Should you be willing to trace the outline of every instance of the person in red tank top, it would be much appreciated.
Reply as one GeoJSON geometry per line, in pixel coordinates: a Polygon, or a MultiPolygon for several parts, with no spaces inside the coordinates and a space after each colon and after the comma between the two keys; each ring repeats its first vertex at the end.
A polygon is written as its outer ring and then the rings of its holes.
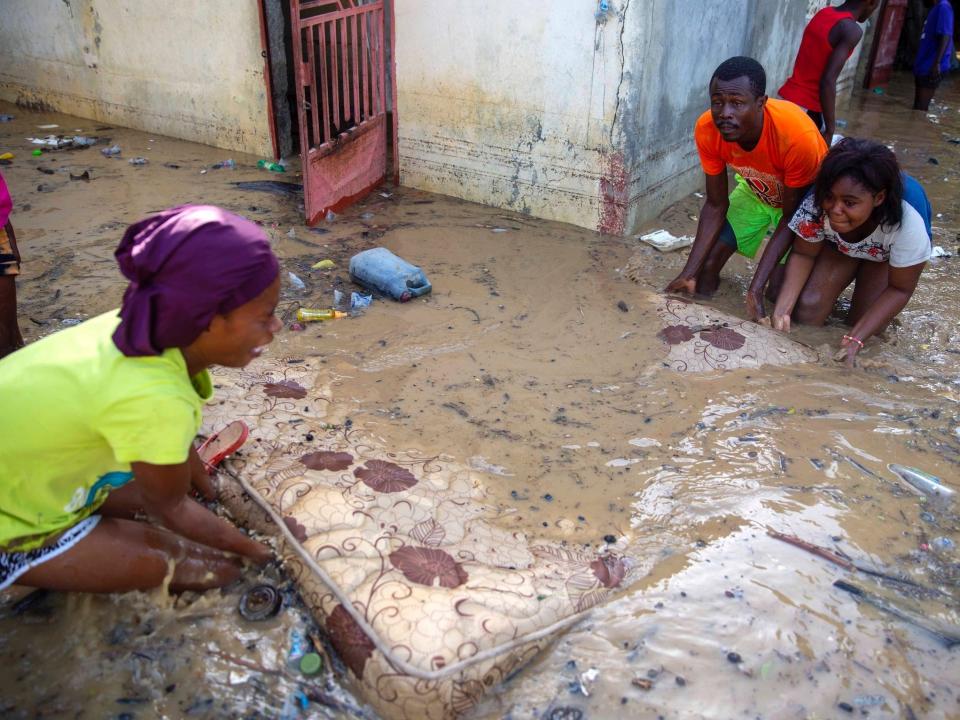
{"type": "Polygon", "coordinates": [[[848,0],[837,7],[827,7],[817,12],[805,28],[795,63],[793,73],[779,91],[781,97],[803,107],[821,130],[829,147],[836,128],[836,81],[845,63],[861,39],[863,32],[858,23],[865,22],[879,5],[881,0],[848,0]]]}

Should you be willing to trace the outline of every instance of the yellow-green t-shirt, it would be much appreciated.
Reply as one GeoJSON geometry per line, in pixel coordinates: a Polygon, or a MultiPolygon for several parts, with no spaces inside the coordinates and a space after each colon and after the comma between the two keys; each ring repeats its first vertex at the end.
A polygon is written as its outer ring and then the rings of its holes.
{"type": "Polygon", "coordinates": [[[161,356],[126,357],[116,348],[111,337],[120,320],[115,310],[36,342],[0,360],[0,550],[30,550],[94,512],[112,491],[132,479],[131,462],[167,465],[183,463],[202,420],[202,404],[212,396],[212,385],[206,370],[190,379],[181,350],[168,348],[161,356]]]}

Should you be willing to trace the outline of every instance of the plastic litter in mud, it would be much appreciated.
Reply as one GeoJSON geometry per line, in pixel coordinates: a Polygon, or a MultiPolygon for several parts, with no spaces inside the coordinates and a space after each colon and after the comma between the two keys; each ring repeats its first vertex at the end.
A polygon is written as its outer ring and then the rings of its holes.
{"type": "Polygon", "coordinates": [[[106,157],[119,156],[122,151],[120,145],[114,145],[108,148],[101,149],[101,153],[106,157]]]}
{"type": "Polygon", "coordinates": [[[933,247],[931,257],[938,258],[948,258],[952,257],[952,253],[947,250],[941,246],[938,245],[933,247]]]}
{"type": "Polygon", "coordinates": [[[0,123],[4,123],[9,122],[15,119],[15,116],[10,115],[6,114],[0,114],[0,123]]]}
{"type": "Polygon", "coordinates": [[[352,291],[350,302],[350,309],[353,310],[365,308],[370,306],[373,300],[373,295],[363,295],[352,291]]]}
{"type": "Polygon", "coordinates": [[[258,168],[267,170],[271,172],[282,173],[286,171],[286,169],[284,165],[280,163],[262,159],[257,162],[258,168]]]}
{"type": "Polygon", "coordinates": [[[52,135],[44,138],[28,138],[32,144],[37,145],[50,150],[59,150],[74,146],[74,138],[68,138],[52,135]]]}
{"type": "Polygon", "coordinates": [[[142,166],[148,164],[148,159],[141,157],[132,158],[128,161],[130,165],[138,166],[142,166]]]}
{"type": "Polygon", "coordinates": [[[252,621],[260,621],[265,620],[276,615],[282,605],[282,596],[273,585],[261,584],[250,589],[241,596],[238,606],[239,613],[246,619],[252,621]]]}
{"type": "Polygon", "coordinates": [[[919,469],[895,464],[890,464],[887,469],[915,490],[930,498],[947,502],[951,502],[955,499],[956,493],[953,489],[944,484],[940,479],[919,469]]]}
{"type": "Polygon", "coordinates": [[[956,546],[953,540],[949,537],[941,536],[943,537],[938,537],[931,541],[931,546],[936,550],[942,552],[948,552],[954,550],[956,546]]]}
{"type": "Polygon", "coordinates": [[[339,319],[347,317],[347,313],[330,308],[331,309],[298,308],[296,317],[300,323],[309,322],[326,321],[339,319]]]}
{"type": "Polygon", "coordinates": [[[400,302],[406,302],[414,298],[430,293],[433,287],[420,267],[413,265],[394,254],[386,248],[378,247],[363,251],[351,257],[349,264],[350,275],[353,280],[364,287],[386,295],[400,302]]]}
{"type": "Polygon", "coordinates": [[[311,269],[320,270],[334,269],[336,265],[334,261],[330,259],[325,259],[314,263],[311,267],[311,269]]]}
{"type": "Polygon", "coordinates": [[[0,154],[0,160],[10,160],[14,159],[14,157],[13,153],[8,152],[4,152],[6,153],[0,154]]]}
{"type": "Polygon", "coordinates": [[[666,230],[662,229],[654,232],[643,235],[637,236],[637,239],[650,245],[662,252],[670,252],[690,246],[693,242],[693,238],[689,236],[684,236],[678,237],[666,230]]]}
{"type": "Polygon", "coordinates": [[[299,669],[302,674],[307,675],[313,675],[319,672],[323,666],[323,661],[319,654],[310,651],[302,656],[299,663],[299,669]]]}
{"type": "Polygon", "coordinates": [[[227,159],[214,164],[211,167],[211,169],[234,169],[238,166],[234,159],[227,159]]]}
{"type": "Polygon", "coordinates": [[[295,290],[301,291],[306,289],[306,285],[296,274],[289,270],[288,277],[291,285],[295,290]]]}

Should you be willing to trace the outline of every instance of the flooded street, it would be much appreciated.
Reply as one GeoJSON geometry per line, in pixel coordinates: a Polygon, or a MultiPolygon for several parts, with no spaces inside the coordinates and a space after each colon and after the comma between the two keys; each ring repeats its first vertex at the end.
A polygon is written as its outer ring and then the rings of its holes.
{"type": "MultiPolygon", "coordinates": [[[[284,288],[279,311],[286,325],[267,353],[274,365],[311,369],[325,389],[323,414],[330,427],[350,429],[353,444],[440,460],[471,480],[491,525],[591,554],[607,548],[630,560],[633,579],[470,713],[473,718],[831,718],[960,718],[960,647],[947,648],[960,623],[960,505],[926,499],[890,472],[888,464],[917,467],[960,489],[960,143],[960,89],[956,78],[944,82],[929,115],[909,111],[913,82],[898,77],[884,94],[863,93],[842,113],[845,135],[872,137],[895,148],[903,168],[923,183],[933,204],[935,243],[955,256],[931,261],[910,304],[881,339],[872,339],[852,372],[831,359],[845,327],[835,318],[822,328],[797,327],[791,336],[811,363],[738,367],[719,345],[700,348],[710,373],[671,365],[661,331],[693,315],[682,303],[668,303],[658,292],[682,267],[683,253],[663,254],[639,243],[390,185],[316,229],[302,225],[301,196],[240,189],[234,181],[300,181],[295,173],[271,174],[256,169],[256,158],[236,155],[237,170],[211,167],[228,157],[225,151],[0,103],[16,120],[0,126],[0,147],[17,156],[3,171],[15,200],[13,221],[24,262],[18,290],[20,325],[27,342],[118,306],[124,287],[111,254],[127,225],[149,212],[185,202],[214,203],[263,223],[283,264],[284,288]],[[334,289],[355,290],[345,270],[351,254],[380,244],[425,270],[434,293],[403,305],[380,299],[357,317],[294,329],[296,307],[331,307],[334,289]],[[28,138],[49,122],[121,145],[121,158],[106,158],[95,147],[31,157],[28,138]],[[774,536],[778,532],[843,555],[830,560],[774,536]],[[875,596],[913,615],[926,629],[869,603],[875,596]],[[334,270],[310,268],[328,257],[334,270]],[[868,595],[833,586],[839,580],[868,595]]],[[[171,599],[159,594],[99,597],[48,595],[29,607],[0,609],[0,709],[5,717],[373,717],[358,695],[323,675],[308,680],[286,666],[291,628],[310,624],[293,588],[275,567],[221,592],[171,599]],[[264,580],[285,589],[288,609],[266,623],[245,621],[234,611],[242,591],[264,580]]],[[[739,255],[729,263],[712,307],[738,317],[753,267],[739,255]]],[[[693,235],[701,200],[689,195],[647,228],[693,235]]]]}

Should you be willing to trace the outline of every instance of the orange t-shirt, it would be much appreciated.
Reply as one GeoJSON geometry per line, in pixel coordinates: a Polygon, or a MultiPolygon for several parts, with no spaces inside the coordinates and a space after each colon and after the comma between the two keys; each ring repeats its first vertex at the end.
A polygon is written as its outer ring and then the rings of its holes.
{"type": "Polygon", "coordinates": [[[695,126],[695,139],[704,172],[709,175],[718,175],[724,172],[727,165],[731,166],[746,182],[760,200],[773,207],[783,207],[783,187],[800,188],[813,183],[828,148],[818,129],[803,109],[791,102],[770,98],[765,105],[762,134],[756,147],[749,152],[742,149],[738,143],[724,141],[714,123],[709,109],[701,115],[695,126]]]}

